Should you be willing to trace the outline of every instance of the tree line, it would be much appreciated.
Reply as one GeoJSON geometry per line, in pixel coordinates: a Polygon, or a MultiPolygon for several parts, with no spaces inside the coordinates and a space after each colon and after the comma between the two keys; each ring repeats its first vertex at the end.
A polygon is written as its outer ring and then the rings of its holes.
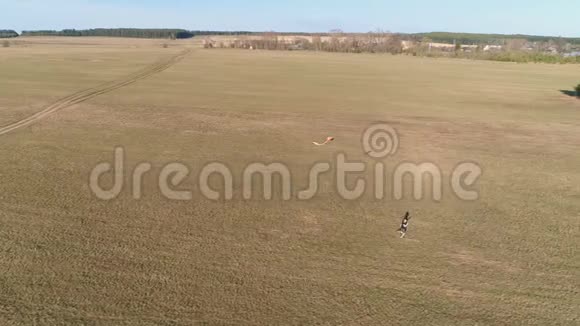
{"type": "MultiPolygon", "coordinates": [[[[56,30],[31,30],[22,32],[22,36],[65,36],[80,37],[89,36],[112,37],[145,38],[179,39],[191,38],[197,36],[219,35],[220,36],[231,36],[248,35],[261,34],[260,32],[242,31],[222,31],[200,30],[170,29],[148,29],[126,28],[116,28],[112,29],[98,28],[85,30],[67,29],[58,31],[56,30]]],[[[287,35],[309,35],[306,33],[280,33],[287,35]]]]}
{"type": "Polygon", "coordinates": [[[463,45],[456,40],[442,47],[434,46],[431,39],[424,37],[419,41],[409,41],[405,34],[401,34],[378,31],[367,33],[345,33],[340,30],[335,30],[329,33],[319,34],[310,36],[304,35],[286,35],[278,33],[263,33],[259,35],[242,35],[234,37],[216,38],[207,35],[203,44],[207,48],[234,48],[264,50],[302,50],[351,53],[386,53],[433,57],[448,57],[496,61],[554,63],[580,63],[580,55],[574,55],[574,49],[580,48],[569,43],[565,43],[563,39],[548,39],[544,42],[531,42],[524,39],[505,39],[501,46],[490,47],[486,44],[470,45],[463,45]]]}
{"type": "Polygon", "coordinates": [[[59,31],[53,30],[44,30],[22,31],[22,36],[61,36],[84,37],[117,37],[140,38],[159,38],[163,39],[176,38],[190,38],[194,36],[192,33],[182,29],[147,29],[125,28],[108,29],[102,28],[90,29],[85,30],[67,29],[59,31]]]}
{"type": "MultiPolygon", "coordinates": [[[[253,35],[263,35],[263,32],[241,31],[225,31],[170,29],[153,29],[119,28],[109,29],[101,28],[84,30],[68,29],[59,31],[53,30],[31,30],[22,32],[22,36],[92,36],[115,37],[146,38],[190,38],[196,36],[206,36],[213,35],[230,36],[253,35]]],[[[561,42],[576,45],[580,45],[580,38],[566,38],[543,36],[523,35],[488,34],[466,33],[432,32],[430,33],[417,33],[413,34],[397,33],[402,39],[413,41],[420,41],[424,39],[429,39],[433,42],[443,43],[478,44],[490,44],[503,45],[506,41],[514,39],[522,39],[532,43],[561,42]]],[[[275,34],[283,36],[292,35],[297,36],[318,37],[329,37],[337,33],[332,32],[324,33],[299,33],[284,32],[275,34]]],[[[17,37],[18,33],[12,30],[0,30],[0,37],[17,37]]]]}
{"type": "Polygon", "coordinates": [[[205,40],[204,46],[207,48],[236,48],[251,49],[274,50],[307,50],[333,52],[356,53],[386,53],[397,54],[403,52],[401,35],[380,31],[362,34],[358,33],[345,33],[339,30],[335,30],[330,33],[318,34],[310,36],[305,34],[300,35],[294,34],[287,34],[270,32],[257,35],[241,36],[228,40],[213,41],[210,37],[205,40]]]}
{"type": "Polygon", "coordinates": [[[18,37],[19,35],[16,31],[12,30],[0,30],[0,38],[11,38],[18,37]]]}
{"type": "Polygon", "coordinates": [[[455,43],[476,45],[479,44],[486,44],[503,45],[506,41],[516,39],[521,39],[531,43],[563,42],[571,44],[580,45],[580,38],[570,38],[545,36],[527,35],[515,34],[517,35],[499,34],[487,34],[465,33],[435,32],[425,33],[407,34],[410,38],[418,41],[422,39],[427,38],[434,42],[443,43],[455,43]]]}
{"type": "Polygon", "coordinates": [[[226,36],[233,36],[259,34],[257,32],[243,31],[208,31],[196,30],[190,31],[183,29],[148,29],[126,28],[118,28],[112,29],[99,28],[95,29],[79,30],[74,29],[56,30],[36,30],[22,31],[22,36],[58,36],[81,37],[116,37],[139,38],[162,39],[185,39],[197,36],[215,35],[226,36]]]}

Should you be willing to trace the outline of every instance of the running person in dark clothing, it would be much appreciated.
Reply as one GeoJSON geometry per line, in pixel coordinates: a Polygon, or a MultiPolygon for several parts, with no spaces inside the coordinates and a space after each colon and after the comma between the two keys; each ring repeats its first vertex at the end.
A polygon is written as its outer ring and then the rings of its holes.
{"type": "Polygon", "coordinates": [[[405,215],[402,220],[400,228],[399,227],[398,232],[402,233],[400,238],[404,238],[406,235],[408,229],[409,219],[410,221],[410,216],[409,212],[406,212],[405,215]]]}

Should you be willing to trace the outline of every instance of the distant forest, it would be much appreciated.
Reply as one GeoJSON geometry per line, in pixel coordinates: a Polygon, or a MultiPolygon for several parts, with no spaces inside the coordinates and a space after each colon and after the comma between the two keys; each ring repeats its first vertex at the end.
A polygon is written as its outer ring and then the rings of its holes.
{"type": "MultiPolygon", "coordinates": [[[[21,36],[74,36],[79,37],[90,36],[113,37],[148,38],[175,39],[182,39],[208,35],[249,35],[264,34],[261,32],[239,31],[206,31],[196,30],[190,31],[183,29],[151,29],[119,28],[111,29],[100,28],[84,30],[67,29],[59,31],[53,30],[40,30],[22,31],[21,36]]],[[[398,34],[403,39],[419,41],[426,39],[440,43],[477,44],[495,44],[500,45],[511,39],[523,39],[529,42],[545,42],[559,40],[576,45],[580,45],[580,38],[564,38],[544,36],[524,35],[484,34],[463,33],[433,32],[432,33],[398,34]]],[[[275,33],[279,35],[329,36],[333,33],[275,33]]],[[[18,33],[12,30],[0,30],[0,38],[19,37],[18,33]]]]}
{"type": "Polygon", "coordinates": [[[484,34],[462,33],[436,32],[427,33],[406,34],[418,41],[424,38],[427,38],[434,42],[441,43],[447,43],[470,44],[474,45],[483,44],[491,44],[500,45],[504,44],[506,40],[515,39],[522,39],[531,42],[547,42],[557,40],[561,40],[567,43],[578,45],[580,45],[580,38],[565,38],[545,36],[524,35],[518,34],[511,35],[505,34],[484,34]]]}
{"type": "Polygon", "coordinates": [[[12,30],[0,30],[0,38],[9,38],[18,37],[19,35],[16,31],[12,30]]]}
{"type": "Polygon", "coordinates": [[[97,36],[106,37],[119,37],[142,38],[159,38],[163,39],[176,38],[190,38],[194,36],[191,33],[182,29],[144,29],[122,28],[117,29],[92,29],[84,30],[66,29],[61,31],[49,30],[22,31],[22,36],[63,36],[86,37],[93,37],[97,36]]]}
{"type": "Polygon", "coordinates": [[[51,30],[22,31],[22,36],[61,36],[84,37],[118,37],[139,38],[162,39],[184,39],[191,38],[198,35],[245,35],[250,34],[253,32],[241,31],[226,32],[224,31],[190,31],[182,29],[144,29],[126,28],[108,29],[100,28],[98,29],[79,30],[71,29],[66,29],[61,31],[51,30]]]}
{"type": "MultiPolygon", "coordinates": [[[[53,30],[43,30],[23,31],[21,35],[24,36],[69,36],[80,37],[89,36],[112,37],[147,38],[163,38],[168,39],[172,38],[179,39],[191,38],[196,36],[219,35],[243,35],[264,34],[261,32],[239,31],[208,31],[196,30],[190,31],[183,29],[147,29],[125,28],[107,29],[99,28],[97,29],[79,30],[71,29],[67,29],[59,31],[53,30]]],[[[307,33],[277,33],[280,35],[311,35],[307,33]]]]}

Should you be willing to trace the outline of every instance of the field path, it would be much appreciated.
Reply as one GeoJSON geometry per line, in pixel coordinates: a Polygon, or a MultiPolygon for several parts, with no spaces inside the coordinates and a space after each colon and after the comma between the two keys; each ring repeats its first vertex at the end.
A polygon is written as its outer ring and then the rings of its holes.
{"type": "Polygon", "coordinates": [[[105,83],[98,86],[77,92],[61,99],[43,108],[41,111],[19,121],[0,128],[0,135],[3,135],[23,127],[27,126],[52,114],[58,111],[76,104],[81,103],[100,95],[116,90],[163,71],[175,64],[185,57],[191,50],[184,50],[178,54],[169,58],[156,63],[140,71],[125,77],[121,79],[105,83]]]}

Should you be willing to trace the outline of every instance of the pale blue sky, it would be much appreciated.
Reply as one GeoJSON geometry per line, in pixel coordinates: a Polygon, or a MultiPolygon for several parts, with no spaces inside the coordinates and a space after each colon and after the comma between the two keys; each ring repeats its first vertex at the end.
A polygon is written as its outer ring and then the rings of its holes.
{"type": "Polygon", "coordinates": [[[580,37],[580,0],[513,0],[486,0],[482,1],[458,0],[421,0],[393,1],[361,0],[357,1],[329,0],[266,1],[262,0],[215,0],[211,1],[157,0],[0,0],[0,29],[52,29],[75,28],[79,29],[100,27],[179,28],[198,30],[226,30],[323,32],[336,28],[352,32],[365,32],[379,28],[395,32],[417,32],[440,31],[498,33],[514,33],[580,37]]]}

